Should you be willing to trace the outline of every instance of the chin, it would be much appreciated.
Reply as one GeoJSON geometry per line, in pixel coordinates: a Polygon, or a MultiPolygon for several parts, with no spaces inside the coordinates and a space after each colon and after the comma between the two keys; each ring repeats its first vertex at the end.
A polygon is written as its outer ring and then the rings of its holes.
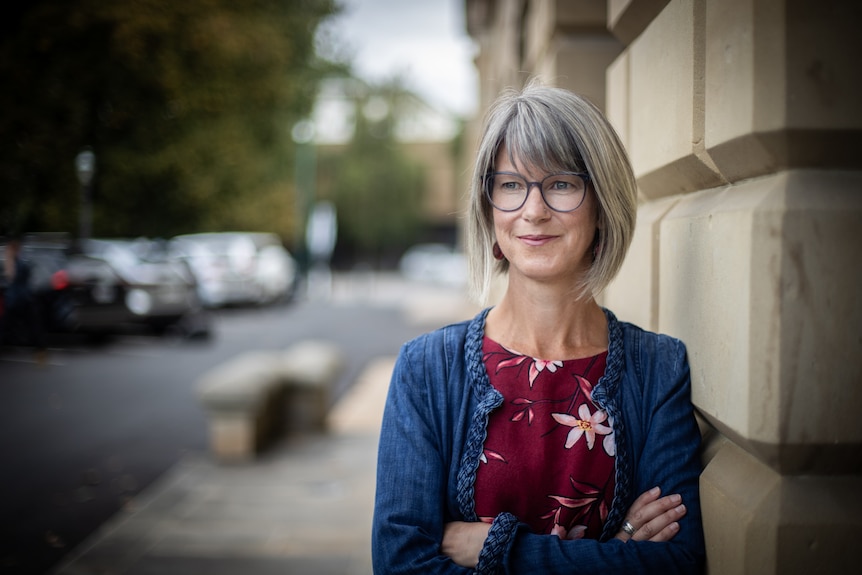
{"type": "Polygon", "coordinates": [[[589,268],[582,265],[577,266],[573,269],[571,265],[563,265],[559,264],[553,265],[544,265],[534,262],[519,266],[514,265],[510,262],[509,272],[510,278],[513,273],[521,275],[526,279],[543,283],[552,283],[563,282],[569,284],[574,288],[589,268]]]}

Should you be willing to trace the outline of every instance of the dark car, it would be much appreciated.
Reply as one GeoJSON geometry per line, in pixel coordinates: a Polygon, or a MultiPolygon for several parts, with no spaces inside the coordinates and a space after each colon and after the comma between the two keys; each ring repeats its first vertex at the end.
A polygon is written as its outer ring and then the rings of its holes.
{"type": "Polygon", "coordinates": [[[142,239],[138,240],[89,240],[79,244],[78,250],[68,256],[66,267],[67,289],[74,303],[74,314],[72,320],[76,329],[87,331],[105,331],[132,325],[146,325],[160,332],[174,326],[190,335],[209,335],[209,323],[198,298],[195,278],[184,263],[168,259],[156,243],[142,239]]]}
{"type": "MultiPolygon", "coordinates": [[[[5,274],[5,266],[0,265],[0,336],[3,344],[20,344],[33,343],[43,333],[51,331],[65,331],[73,325],[74,304],[66,289],[68,285],[66,271],[66,254],[69,244],[67,237],[62,234],[41,234],[24,237],[21,242],[20,258],[30,271],[27,285],[30,309],[25,314],[18,310],[10,309],[6,300],[6,291],[9,286],[9,281],[5,274]]],[[[0,262],[5,262],[8,246],[6,241],[0,245],[0,262]]]]}

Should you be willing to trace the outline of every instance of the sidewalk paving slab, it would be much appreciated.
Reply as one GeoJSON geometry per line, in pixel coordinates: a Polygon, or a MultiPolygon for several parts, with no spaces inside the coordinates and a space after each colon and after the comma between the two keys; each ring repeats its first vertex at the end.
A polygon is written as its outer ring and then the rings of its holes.
{"type": "Polygon", "coordinates": [[[371,361],[356,382],[329,414],[329,433],[289,437],[264,452],[252,462],[224,466],[205,454],[189,455],[135,499],[67,557],[54,573],[58,575],[108,575],[239,574],[246,575],[281,574],[366,575],[371,573],[370,545],[379,425],[394,358],[381,358],[371,361]]]}

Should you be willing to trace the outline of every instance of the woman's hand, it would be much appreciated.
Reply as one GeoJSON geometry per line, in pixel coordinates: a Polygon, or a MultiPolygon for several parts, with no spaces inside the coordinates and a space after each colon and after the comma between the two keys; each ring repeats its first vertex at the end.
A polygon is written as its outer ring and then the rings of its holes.
{"type": "Polygon", "coordinates": [[[450,558],[461,567],[473,568],[477,565],[479,556],[491,526],[487,523],[477,522],[464,522],[456,521],[445,524],[441,552],[450,558]]]}
{"type": "MultiPolygon", "coordinates": [[[[625,541],[632,539],[639,541],[647,540],[656,542],[669,541],[679,532],[678,520],[686,514],[686,508],[681,502],[681,497],[677,494],[661,497],[660,487],[654,487],[637,498],[628,511],[624,524],[629,523],[634,531],[631,535],[622,528],[615,538],[625,541]]],[[[441,544],[441,553],[447,556],[460,566],[474,569],[478,562],[478,558],[491,527],[489,523],[456,521],[445,524],[443,540],[441,544]]]]}
{"type": "Polygon", "coordinates": [[[678,520],[686,514],[686,507],[682,504],[680,495],[676,494],[660,497],[661,491],[659,487],[654,487],[637,498],[629,509],[623,524],[624,528],[614,537],[623,541],[629,540],[662,542],[671,540],[679,531],[678,520]],[[631,528],[629,532],[624,529],[627,525],[631,528]],[[635,530],[630,533],[631,529],[635,530]]]}

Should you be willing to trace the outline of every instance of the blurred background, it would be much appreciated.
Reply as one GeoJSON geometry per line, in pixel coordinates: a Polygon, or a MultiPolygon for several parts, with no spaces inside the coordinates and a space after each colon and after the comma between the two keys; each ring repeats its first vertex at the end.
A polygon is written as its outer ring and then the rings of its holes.
{"type": "Polygon", "coordinates": [[[463,2],[410,0],[150,1],[39,0],[8,7],[0,26],[0,263],[0,572],[44,573],[185,454],[207,450],[206,421],[193,387],[205,370],[248,349],[281,349],[314,336],[338,342],[348,359],[331,401],[338,401],[370,358],[395,354],[404,340],[471,309],[463,296],[466,268],[458,241],[458,211],[464,171],[464,126],[477,109],[477,80],[463,2]]]}
{"type": "Polygon", "coordinates": [[[454,242],[456,191],[464,119],[476,109],[476,84],[461,2],[430,3],[377,0],[237,3],[118,2],[110,6],[83,0],[70,2],[39,1],[12,8],[2,24],[2,72],[4,83],[0,128],[4,134],[0,164],[3,199],[0,209],[0,236],[36,232],[66,232],[72,238],[168,238],[195,232],[248,231],[275,233],[304,268],[309,259],[305,235],[308,218],[318,202],[327,202],[339,220],[332,256],[340,267],[360,262],[389,268],[410,245],[424,241],[454,242]]]}

